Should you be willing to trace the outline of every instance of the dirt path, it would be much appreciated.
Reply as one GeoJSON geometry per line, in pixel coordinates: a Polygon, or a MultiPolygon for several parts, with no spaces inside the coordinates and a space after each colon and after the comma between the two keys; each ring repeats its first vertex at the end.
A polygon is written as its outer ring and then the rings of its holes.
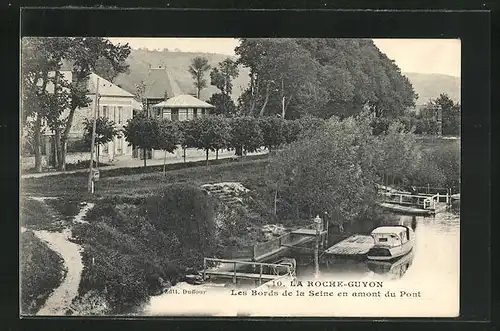
{"type": "MultiPolygon", "coordinates": [[[[68,240],[72,237],[71,229],[66,227],[62,232],[34,231],[35,235],[40,239],[46,242],[50,248],[59,254],[64,259],[64,267],[67,271],[65,278],[59,287],[55,289],[47,300],[42,308],[38,311],[37,315],[65,315],[66,310],[69,308],[73,300],[78,294],[78,289],[80,282],[83,266],[81,254],[82,250],[81,246],[68,240]]],[[[73,221],[77,223],[86,223],[82,219],[86,214],[94,205],[90,203],[84,206],[74,218],[73,221]]]]}

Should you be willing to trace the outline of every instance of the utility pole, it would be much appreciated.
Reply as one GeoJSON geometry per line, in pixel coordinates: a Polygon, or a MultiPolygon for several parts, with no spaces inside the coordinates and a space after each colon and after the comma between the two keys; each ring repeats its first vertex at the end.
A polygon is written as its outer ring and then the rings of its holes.
{"type": "Polygon", "coordinates": [[[316,232],[314,255],[315,269],[315,278],[319,278],[319,246],[320,228],[322,221],[318,214],[314,220],[316,232]]]}
{"type": "Polygon", "coordinates": [[[90,162],[89,169],[88,186],[88,190],[90,193],[94,193],[94,177],[93,179],[94,173],[93,168],[94,152],[94,148],[96,132],[96,126],[97,110],[99,106],[98,104],[99,102],[99,77],[97,77],[96,91],[95,98],[94,110],[93,119],[92,135],[91,142],[90,162]]]}
{"type": "Polygon", "coordinates": [[[284,85],[284,81],[282,77],[281,82],[282,99],[282,117],[284,120],[285,116],[285,98],[284,85]]]}

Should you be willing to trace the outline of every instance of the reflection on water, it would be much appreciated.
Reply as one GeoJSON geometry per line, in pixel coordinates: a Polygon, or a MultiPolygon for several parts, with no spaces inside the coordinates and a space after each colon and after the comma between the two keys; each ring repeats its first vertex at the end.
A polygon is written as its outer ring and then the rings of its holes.
{"type": "MultiPolygon", "coordinates": [[[[459,216],[451,213],[440,213],[433,217],[401,216],[393,222],[383,225],[393,225],[398,224],[410,226],[415,232],[415,244],[412,250],[404,256],[391,261],[369,261],[365,259],[339,258],[321,265],[320,270],[322,276],[335,278],[346,277],[354,279],[363,277],[392,280],[410,276],[424,281],[427,276],[431,282],[433,277],[455,277],[458,281],[459,267],[459,216]]],[[[311,257],[302,258],[297,256],[298,261],[297,278],[310,278],[314,271],[314,264],[311,257]]]]}
{"type": "MultiPolygon", "coordinates": [[[[412,250],[406,255],[394,261],[368,261],[364,259],[335,259],[332,263],[320,266],[320,277],[324,279],[333,280],[347,279],[352,280],[380,280],[409,284],[428,296],[437,293],[441,294],[419,308],[428,307],[431,302],[436,302],[437,307],[454,310],[458,306],[459,284],[459,222],[459,216],[451,213],[440,213],[433,217],[422,217],[402,216],[397,219],[397,223],[411,226],[415,233],[415,244],[412,250]]],[[[200,307],[196,308],[205,313],[211,314],[211,309],[221,306],[206,304],[199,300],[205,296],[189,296],[164,294],[153,298],[147,310],[152,314],[172,313],[176,308],[180,313],[189,307],[195,306],[199,303],[200,307]]],[[[293,256],[297,261],[297,279],[311,279],[314,274],[314,261],[310,255],[305,257],[293,256]]],[[[226,302],[233,296],[222,295],[219,299],[215,295],[219,292],[214,292],[214,298],[210,297],[210,302],[226,302]]],[[[207,284],[191,287],[201,289],[209,289],[207,284]]],[[[229,303],[221,305],[228,309],[235,307],[229,303]]],[[[455,311],[446,313],[455,316],[455,311]]],[[[352,307],[358,307],[357,303],[352,307]]],[[[243,297],[247,299],[252,297],[243,297]]]]}

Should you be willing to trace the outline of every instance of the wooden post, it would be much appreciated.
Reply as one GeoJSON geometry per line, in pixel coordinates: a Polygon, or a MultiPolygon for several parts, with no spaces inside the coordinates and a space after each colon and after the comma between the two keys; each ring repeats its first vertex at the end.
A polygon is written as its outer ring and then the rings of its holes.
{"type": "Polygon", "coordinates": [[[256,261],[256,245],[253,245],[252,250],[252,260],[255,261],[256,261]]]}
{"type": "Polygon", "coordinates": [[[259,285],[260,285],[262,284],[262,280],[263,268],[262,264],[260,264],[260,268],[259,281],[259,285]]]}
{"type": "Polygon", "coordinates": [[[203,269],[203,280],[207,279],[206,278],[206,271],[207,263],[206,258],[204,258],[203,269]]]}
{"type": "Polygon", "coordinates": [[[403,201],[403,197],[401,193],[400,196],[399,202],[402,203],[403,201]]]}

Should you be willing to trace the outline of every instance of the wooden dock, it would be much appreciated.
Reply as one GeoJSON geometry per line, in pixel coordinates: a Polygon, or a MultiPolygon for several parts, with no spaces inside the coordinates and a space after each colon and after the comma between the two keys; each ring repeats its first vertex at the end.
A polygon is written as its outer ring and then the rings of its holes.
{"type": "Polygon", "coordinates": [[[390,211],[402,214],[417,215],[433,215],[436,213],[436,209],[425,209],[402,205],[396,203],[386,202],[382,202],[377,204],[379,205],[379,206],[390,211]]]}
{"type": "Polygon", "coordinates": [[[372,236],[366,235],[355,234],[341,241],[324,251],[324,255],[347,256],[363,256],[367,254],[370,248],[372,248],[374,244],[372,236]]]}
{"type": "Polygon", "coordinates": [[[210,258],[204,258],[203,280],[206,280],[210,278],[231,278],[234,285],[240,280],[252,280],[256,281],[260,284],[286,276],[291,277],[295,277],[295,261],[291,264],[281,264],[263,263],[233,260],[210,258]],[[246,267],[252,271],[242,271],[241,269],[246,267]]]}

